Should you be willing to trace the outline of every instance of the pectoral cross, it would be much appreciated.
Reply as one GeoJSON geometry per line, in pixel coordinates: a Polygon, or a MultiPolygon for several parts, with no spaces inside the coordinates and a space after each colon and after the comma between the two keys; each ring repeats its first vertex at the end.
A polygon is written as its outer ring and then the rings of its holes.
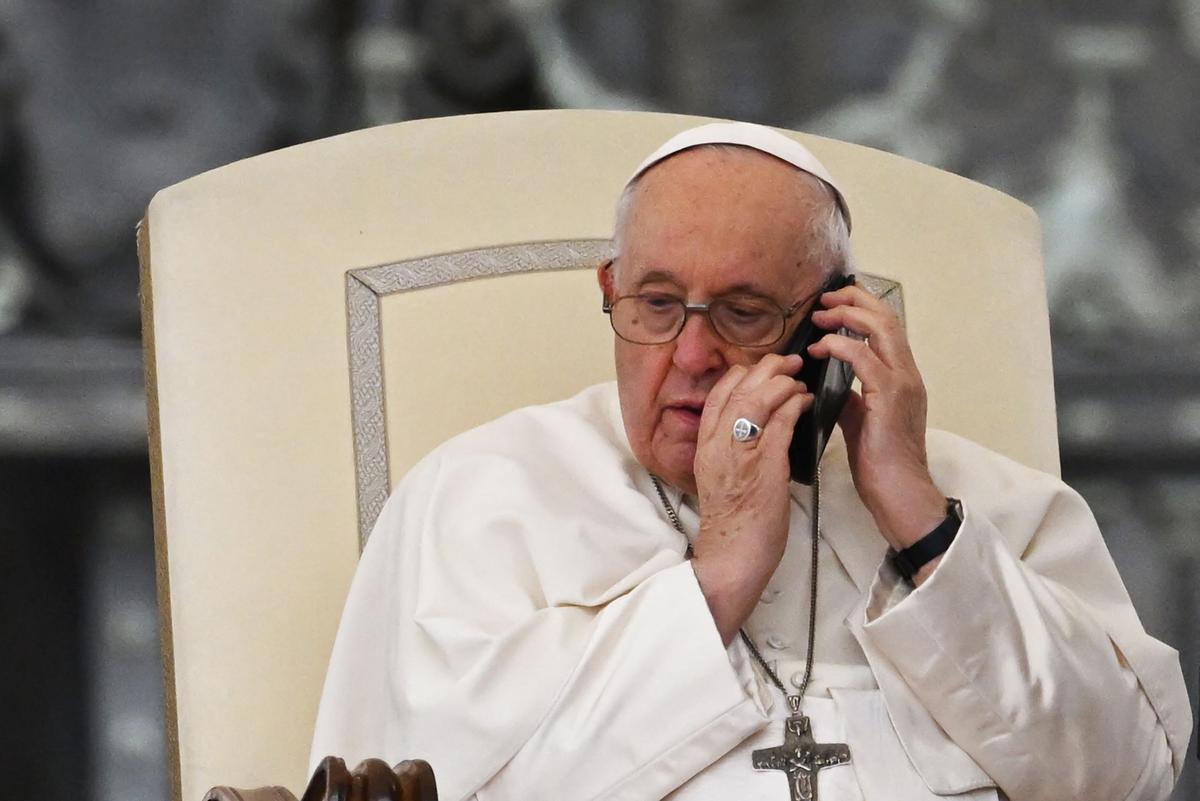
{"type": "Polygon", "coordinates": [[[785,721],[785,743],[781,746],[752,751],[753,768],[760,770],[780,770],[786,772],[788,777],[791,801],[817,801],[817,776],[820,769],[850,763],[850,751],[846,744],[819,744],[812,738],[810,718],[799,713],[800,696],[788,696],[793,714],[785,721]]]}

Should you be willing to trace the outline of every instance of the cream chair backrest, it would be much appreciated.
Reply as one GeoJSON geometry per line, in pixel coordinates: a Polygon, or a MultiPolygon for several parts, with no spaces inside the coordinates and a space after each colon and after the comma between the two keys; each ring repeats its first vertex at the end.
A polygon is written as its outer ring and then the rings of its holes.
{"type": "MultiPolygon", "coordinates": [[[[668,136],[702,120],[666,114],[552,111],[435,119],[365,130],[252,158],[185,181],[155,196],[140,234],[156,534],[172,760],[177,797],[197,801],[211,784],[302,786],[318,695],[346,591],[366,532],[388,490],[423,453],[452,434],[520,405],[557,399],[612,376],[611,337],[592,270],[607,254],[615,198],[633,167],[668,136]]],[[[875,150],[799,134],[844,185],[854,217],[854,243],[860,268],[902,281],[910,336],[929,388],[931,421],[1052,473],[1058,466],[1048,329],[1037,220],[1031,210],[990,188],[875,150]]]]}

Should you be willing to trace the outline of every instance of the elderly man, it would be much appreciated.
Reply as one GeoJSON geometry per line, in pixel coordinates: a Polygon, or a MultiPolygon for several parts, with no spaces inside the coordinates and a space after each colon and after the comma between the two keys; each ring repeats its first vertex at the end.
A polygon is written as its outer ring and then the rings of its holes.
{"type": "Polygon", "coordinates": [[[805,148],[768,128],[718,123],[686,132],[665,144],[635,173],[618,206],[613,259],[598,269],[599,282],[614,331],[617,383],[590,388],[569,400],[513,413],[445,443],[409,472],[379,518],[350,592],[322,700],[312,755],[430,759],[444,799],[844,799],[1021,798],[1151,799],[1167,797],[1182,763],[1191,723],[1176,653],[1144,634],[1085,504],[1060,482],[947,433],[926,430],[925,388],[899,322],[886,304],[856,284],[825,292],[850,270],[848,209],[832,178],[805,148]],[[849,395],[812,490],[791,480],[789,445],[817,390],[795,379],[805,364],[833,357],[854,367],[862,392],[849,395]],[[781,353],[803,326],[816,326],[816,344],[781,353]]]}

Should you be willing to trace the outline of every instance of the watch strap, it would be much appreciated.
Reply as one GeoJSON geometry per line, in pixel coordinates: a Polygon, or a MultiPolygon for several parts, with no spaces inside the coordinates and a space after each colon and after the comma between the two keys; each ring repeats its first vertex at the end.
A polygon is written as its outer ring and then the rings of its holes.
{"type": "Polygon", "coordinates": [[[924,565],[945,553],[954,541],[962,522],[961,506],[958,499],[947,498],[947,515],[937,527],[908,547],[892,553],[891,560],[897,571],[907,582],[911,583],[915,575],[924,565]]]}

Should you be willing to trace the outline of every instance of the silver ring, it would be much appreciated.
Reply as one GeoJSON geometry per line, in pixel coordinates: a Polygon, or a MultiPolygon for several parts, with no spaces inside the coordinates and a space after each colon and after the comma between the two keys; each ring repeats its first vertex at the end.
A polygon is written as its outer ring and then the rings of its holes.
{"type": "Polygon", "coordinates": [[[747,442],[756,439],[761,433],[761,427],[745,418],[738,418],[735,422],[733,428],[733,439],[739,442],[747,442]]]}

